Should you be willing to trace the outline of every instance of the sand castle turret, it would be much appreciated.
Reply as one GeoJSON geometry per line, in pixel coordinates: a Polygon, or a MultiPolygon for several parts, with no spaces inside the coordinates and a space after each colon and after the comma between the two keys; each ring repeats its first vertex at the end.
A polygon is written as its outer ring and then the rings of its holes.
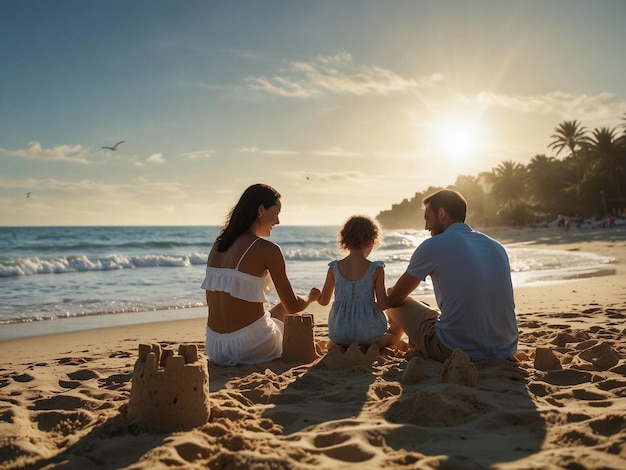
{"type": "Polygon", "coordinates": [[[208,380],[208,370],[204,361],[199,361],[197,346],[192,344],[180,345],[176,355],[171,348],[162,348],[157,344],[139,344],[139,357],[134,366],[130,398],[127,411],[128,418],[130,422],[139,424],[149,430],[168,431],[191,429],[206,423],[210,415],[208,380]]]}
{"type": "Polygon", "coordinates": [[[314,336],[313,332],[314,320],[312,314],[289,314],[284,317],[283,351],[281,359],[285,362],[296,363],[310,363],[318,358],[315,348],[314,336]]]}

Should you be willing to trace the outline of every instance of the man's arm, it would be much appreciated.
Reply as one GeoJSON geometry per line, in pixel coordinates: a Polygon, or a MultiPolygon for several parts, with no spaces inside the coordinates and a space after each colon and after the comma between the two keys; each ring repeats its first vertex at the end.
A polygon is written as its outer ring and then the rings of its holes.
{"type": "Polygon", "coordinates": [[[398,307],[402,305],[410,293],[417,288],[421,281],[418,279],[405,272],[398,280],[395,285],[388,290],[387,300],[390,307],[398,307]]]}

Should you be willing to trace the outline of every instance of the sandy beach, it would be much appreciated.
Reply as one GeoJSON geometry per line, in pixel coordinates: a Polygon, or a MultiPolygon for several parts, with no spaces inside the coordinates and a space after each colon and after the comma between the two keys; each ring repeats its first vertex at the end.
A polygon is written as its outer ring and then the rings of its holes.
{"type": "MultiPolygon", "coordinates": [[[[554,469],[626,469],[626,228],[569,231],[526,228],[485,231],[501,241],[541,248],[589,252],[617,259],[604,268],[566,281],[515,289],[520,339],[517,362],[499,361],[438,363],[430,360],[418,365],[419,374],[408,374],[417,363],[411,352],[385,352],[372,358],[359,353],[332,358],[323,355],[309,363],[275,362],[227,368],[208,365],[210,417],[206,423],[184,430],[156,431],[129,419],[128,408],[139,344],[158,344],[164,348],[185,344],[197,345],[200,364],[204,359],[204,315],[191,319],[104,328],[0,341],[0,468],[150,469],[170,467],[193,468],[327,468],[554,469]]],[[[316,304],[305,311],[314,316],[314,340],[323,353],[326,339],[328,308],[316,304]]],[[[434,305],[434,298],[422,299],[434,305]]]]}

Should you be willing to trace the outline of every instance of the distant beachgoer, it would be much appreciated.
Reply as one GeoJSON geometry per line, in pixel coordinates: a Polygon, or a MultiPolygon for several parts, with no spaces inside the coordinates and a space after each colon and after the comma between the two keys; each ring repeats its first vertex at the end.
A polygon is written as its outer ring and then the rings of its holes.
{"type": "Polygon", "coordinates": [[[318,303],[324,306],[328,304],[334,291],[335,297],[329,313],[328,326],[329,337],[332,343],[345,347],[355,343],[363,347],[375,344],[381,349],[395,342],[395,337],[388,332],[389,326],[388,320],[383,310],[388,307],[385,283],[384,263],[380,261],[371,261],[367,259],[373,248],[379,244],[382,236],[381,229],[375,221],[366,216],[354,216],[349,218],[340,231],[338,237],[338,245],[342,251],[349,251],[348,255],[343,259],[330,262],[325,283],[318,303]]]}
{"type": "Polygon", "coordinates": [[[226,366],[267,362],[281,357],[284,328],[283,320],[286,313],[298,313],[320,297],[320,290],[312,287],[306,299],[296,295],[286,274],[284,255],[278,245],[261,237],[269,236],[274,226],[278,224],[281,207],[280,195],[275,189],[263,184],[256,184],[248,187],[230,213],[209,254],[205,278],[201,286],[206,290],[206,299],[208,307],[208,317],[206,331],[206,353],[212,363],[226,366]],[[266,294],[275,286],[280,302],[267,313],[263,303],[267,301],[266,294]]]}
{"type": "Polygon", "coordinates": [[[430,231],[431,237],[420,244],[413,254],[406,270],[388,292],[388,302],[391,307],[386,312],[394,328],[398,327],[408,335],[410,341],[425,357],[444,362],[456,348],[463,350],[473,361],[511,358],[515,354],[518,341],[518,333],[509,260],[506,252],[501,244],[464,223],[468,205],[460,193],[450,190],[441,190],[423,199],[425,228],[430,231]],[[408,297],[428,275],[431,279],[439,311],[408,297]]]}

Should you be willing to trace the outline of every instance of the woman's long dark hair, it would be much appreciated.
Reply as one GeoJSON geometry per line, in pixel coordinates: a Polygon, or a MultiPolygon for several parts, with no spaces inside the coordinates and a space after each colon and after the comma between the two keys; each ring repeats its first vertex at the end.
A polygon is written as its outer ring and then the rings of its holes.
{"type": "Polygon", "coordinates": [[[281,196],[275,189],[267,185],[258,183],[251,186],[246,189],[235,206],[231,210],[225,223],[215,241],[215,243],[219,252],[224,252],[233,244],[237,237],[249,230],[258,216],[258,207],[262,204],[266,209],[276,204],[281,196]]]}

